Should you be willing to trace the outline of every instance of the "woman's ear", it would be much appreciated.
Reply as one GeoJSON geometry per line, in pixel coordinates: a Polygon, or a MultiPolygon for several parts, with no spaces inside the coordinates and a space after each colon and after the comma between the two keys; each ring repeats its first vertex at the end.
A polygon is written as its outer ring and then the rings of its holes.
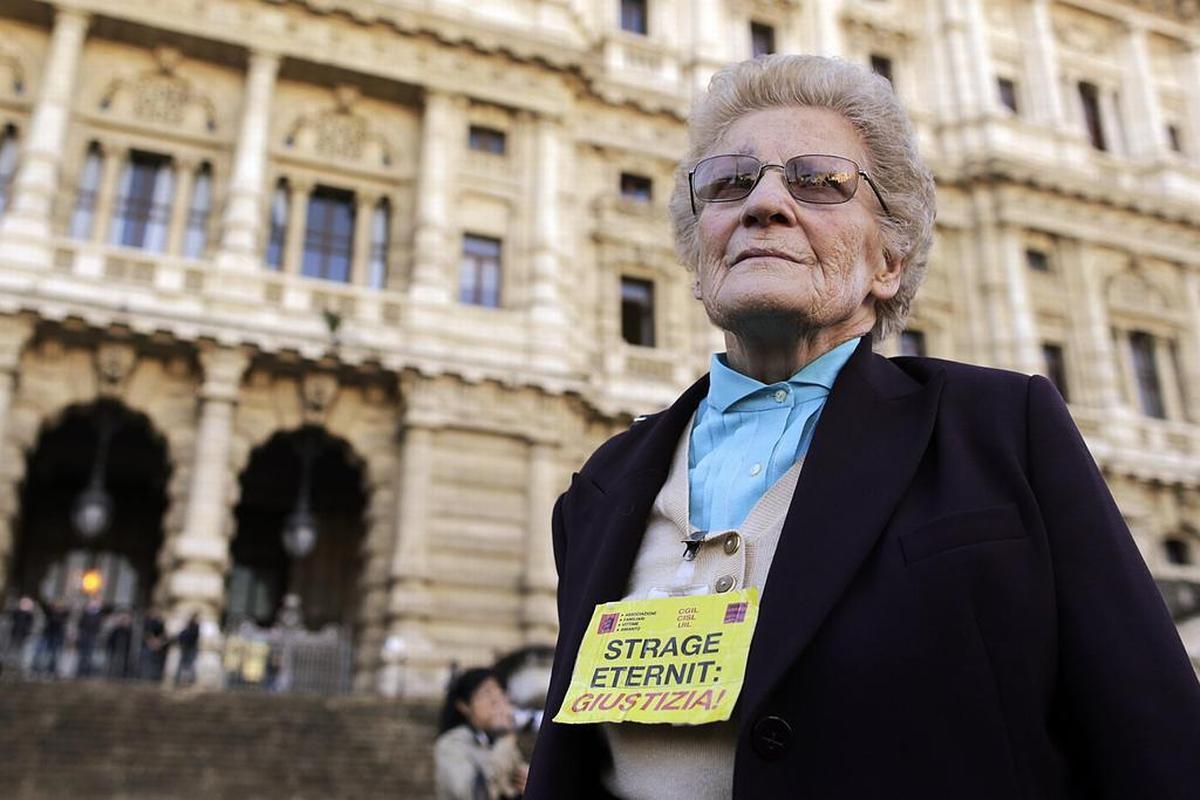
{"type": "Polygon", "coordinates": [[[882,256],[880,264],[873,276],[871,288],[871,294],[878,300],[890,300],[898,291],[903,273],[906,265],[906,260],[890,254],[885,250],[882,256]]]}
{"type": "Polygon", "coordinates": [[[465,718],[469,720],[471,717],[469,704],[461,700],[456,700],[454,704],[456,710],[465,718]]]}

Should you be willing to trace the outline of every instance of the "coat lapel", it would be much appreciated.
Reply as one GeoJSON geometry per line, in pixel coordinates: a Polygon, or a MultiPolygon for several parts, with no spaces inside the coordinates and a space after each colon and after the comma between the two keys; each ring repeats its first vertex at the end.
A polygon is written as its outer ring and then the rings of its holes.
{"type": "Polygon", "coordinates": [[[603,504],[590,517],[600,521],[588,529],[574,530],[570,518],[565,520],[571,539],[570,548],[587,548],[586,560],[590,565],[584,585],[569,620],[561,620],[560,649],[565,648],[564,670],[556,670],[556,685],[551,687],[550,698],[559,703],[568,685],[575,658],[586,627],[597,604],[618,599],[623,595],[644,534],[651,506],[666,479],[673,454],[686,425],[698,405],[707,394],[709,381],[707,375],[691,387],[666,410],[637,425],[648,426],[644,431],[631,431],[629,435],[638,437],[629,453],[610,472],[602,469],[588,477],[604,495],[591,498],[590,502],[603,504]]]}
{"type": "Polygon", "coordinates": [[[756,635],[750,654],[738,715],[750,720],[776,684],[805,649],[874,546],[911,479],[931,435],[942,384],[942,372],[922,386],[885,359],[871,353],[870,337],[865,337],[837,378],[825,407],[798,482],[762,596],[756,635]]]}

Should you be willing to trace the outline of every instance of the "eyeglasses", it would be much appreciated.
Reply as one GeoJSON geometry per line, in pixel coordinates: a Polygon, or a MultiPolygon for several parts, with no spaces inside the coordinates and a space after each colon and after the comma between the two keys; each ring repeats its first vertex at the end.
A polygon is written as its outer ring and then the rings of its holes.
{"type": "Polygon", "coordinates": [[[888,207],[872,178],[852,160],[838,156],[805,153],[791,158],[782,165],[764,163],[755,157],[746,155],[717,155],[701,160],[689,174],[689,182],[693,214],[698,214],[697,202],[734,202],[748,197],[769,168],[782,171],[790,194],[798,201],[817,204],[838,204],[847,202],[855,196],[860,175],[873,190],[885,214],[890,214],[888,207]]]}

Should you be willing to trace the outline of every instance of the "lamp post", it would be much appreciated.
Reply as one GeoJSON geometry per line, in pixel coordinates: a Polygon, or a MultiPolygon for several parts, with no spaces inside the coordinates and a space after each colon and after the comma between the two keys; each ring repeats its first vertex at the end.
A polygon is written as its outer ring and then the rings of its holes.
{"type": "Polygon", "coordinates": [[[113,500],[104,487],[108,453],[114,426],[109,410],[102,407],[97,410],[98,426],[98,442],[87,487],[80,494],[73,503],[71,511],[71,520],[75,529],[82,538],[89,540],[97,538],[107,530],[112,520],[114,508],[113,500]]]}
{"type": "Polygon", "coordinates": [[[302,439],[299,445],[301,468],[298,496],[294,509],[285,521],[282,536],[284,548],[289,557],[295,561],[303,558],[313,551],[319,532],[315,518],[311,511],[311,475],[316,452],[316,437],[311,431],[300,432],[302,439]]]}

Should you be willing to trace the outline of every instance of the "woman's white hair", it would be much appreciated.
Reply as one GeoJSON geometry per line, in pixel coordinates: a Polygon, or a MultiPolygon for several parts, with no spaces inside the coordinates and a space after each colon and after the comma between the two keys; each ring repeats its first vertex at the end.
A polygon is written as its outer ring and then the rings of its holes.
{"type": "MultiPolygon", "coordinates": [[[[827,108],[842,114],[857,131],[865,146],[869,163],[861,166],[873,177],[891,213],[879,217],[886,258],[905,263],[897,295],[876,305],[877,320],[873,332],[878,341],[902,329],[927,265],[936,209],[933,177],[919,155],[912,126],[890,83],[861,66],[842,60],[817,56],[773,54],[726,66],[714,74],[707,92],[694,105],[689,122],[689,150],[678,167],[669,208],[678,256],[691,271],[698,267],[697,215],[692,212],[688,175],[698,161],[707,156],[732,124],[747,113],[771,108],[804,106],[827,108]]],[[[870,190],[861,184],[858,191],[870,190]]]]}

